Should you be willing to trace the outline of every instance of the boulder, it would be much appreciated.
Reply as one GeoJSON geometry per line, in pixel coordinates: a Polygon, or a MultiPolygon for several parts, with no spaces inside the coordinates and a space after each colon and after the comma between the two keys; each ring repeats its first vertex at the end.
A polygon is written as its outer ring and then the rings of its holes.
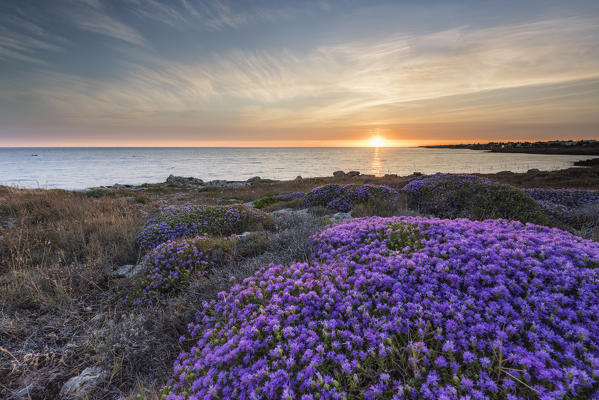
{"type": "Polygon", "coordinates": [[[413,174],[411,175],[416,176],[422,176],[424,175],[420,172],[413,172],[413,174]]]}
{"type": "Polygon", "coordinates": [[[249,184],[246,180],[246,182],[233,181],[219,180],[213,180],[208,182],[207,183],[206,181],[205,186],[209,186],[221,188],[238,188],[248,186],[249,184]]]}
{"type": "Polygon", "coordinates": [[[250,178],[246,181],[249,183],[252,183],[261,181],[263,179],[259,176],[255,176],[250,178]]]}
{"type": "Polygon", "coordinates": [[[137,265],[129,264],[127,265],[123,265],[117,268],[116,272],[115,270],[115,275],[121,277],[131,278],[137,274],[141,271],[142,267],[141,265],[137,265]]]}
{"type": "Polygon", "coordinates": [[[346,176],[345,172],[341,170],[340,170],[333,172],[333,176],[337,178],[341,178],[346,176]]]}
{"type": "Polygon", "coordinates": [[[340,212],[330,215],[328,215],[328,218],[333,221],[341,221],[343,220],[352,218],[351,214],[347,212],[340,212]]]}
{"type": "Polygon", "coordinates": [[[70,378],[62,387],[59,395],[61,399],[88,399],[93,389],[99,385],[108,375],[106,371],[98,367],[88,367],[82,371],[80,375],[70,378]]]}
{"type": "Polygon", "coordinates": [[[529,173],[536,173],[540,172],[540,170],[536,168],[531,168],[533,169],[530,169],[526,172],[529,173]]]}
{"type": "Polygon", "coordinates": [[[356,177],[360,175],[360,172],[358,171],[349,171],[346,175],[349,177],[356,177]]]}
{"type": "Polygon", "coordinates": [[[167,178],[165,183],[180,186],[197,185],[195,186],[202,185],[204,184],[203,180],[198,178],[190,177],[175,176],[171,174],[167,178]]]}

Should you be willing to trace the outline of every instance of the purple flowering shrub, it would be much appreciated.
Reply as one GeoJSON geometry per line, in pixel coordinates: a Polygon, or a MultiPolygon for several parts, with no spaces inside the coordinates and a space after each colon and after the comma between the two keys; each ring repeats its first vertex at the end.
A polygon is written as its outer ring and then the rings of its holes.
{"type": "Polygon", "coordinates": [[[322,206],[336,211],[345,212],[351,211],[354,205],[366,203],[378,200],[387,202],[392,204],[396,204],[400,194],[394,189],[385,185],[376,185],[366,184],[362,185],[352,184],[343,185],[333,184],[327,184],[314,189],[304,197],[304,204],[309,207],[316,206],[322,206]]]}
{"type": "Polygon", "coordinates": [[[167,211],[156,218],[148,221],[137,237],[140,248],[147,251],[167,241],[183,237],[192,237],[200,235],[209,234],[224,236],[241,233],[252,230],[260,230],[270,225],[273,221],[269,215],[251,207],[237,204],[233,205],[213,206],[187,206],[167,211]]]}
{"type": "Polygon", "coordinates": [[[467,218],[477,220],[493,219],[500,218],[549,225],[551,221],[544,211],[545,211],[531,196],[524,191],[508,185],[492,181],[486,178],[470,175],[436,174],[411,181],[401,189],[407,193],[409,207],[423,213],[443,218],[467,218]]]}
{"type": "Polygon", "coordinates": [[[416,217],[372,218],[355,219],[332,227],[314,236],[315,263],[267,266],[219,296],[219,300],[204,304],[190,330],[195,346],[179,355],[174,367],[175,377],[162,390],[167,399],[368,399],[563,399],[586,399],[599,394],[599,244],[556,229],[504,220],[473,221],[464,219],[445,220],[416,217]]]}
{"type": "Polygon", "coordinates": [[[194,238],[187,238],[171,240],[162,243],[145,255],[141,263],[142,269],[134,283],[136,290],[132,298],[135,305],[143,303],[151,303],[158,298],[174,294],[182,288],[191,278],[194,274],[203,273],[209,269],[224,264],[233,252],[235,240],[229,239],[218,239],[199,236],[194,238]]]}
{"type": "Polygon", "coordinates": [[[303,198],[306,194],[307,193],[301,192],[293,192],[289,193],[282,193],[274,195],[274,198],[278,201],[283,201],[287,202],[290,201],[303,198]]]}

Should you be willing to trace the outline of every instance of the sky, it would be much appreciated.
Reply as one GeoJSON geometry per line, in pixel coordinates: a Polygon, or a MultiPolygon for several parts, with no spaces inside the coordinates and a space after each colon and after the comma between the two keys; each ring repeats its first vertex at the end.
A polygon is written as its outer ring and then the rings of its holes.
{"type": "Polygon", "coordinates": [[[483,1],[352,1],[265,0],[261,1],[193,0],[3,0],[0,4],[0,147],[30,146],[361,146],[376,137],[393,146],[510,140],[599,139],[599,1],[483,1]]]}

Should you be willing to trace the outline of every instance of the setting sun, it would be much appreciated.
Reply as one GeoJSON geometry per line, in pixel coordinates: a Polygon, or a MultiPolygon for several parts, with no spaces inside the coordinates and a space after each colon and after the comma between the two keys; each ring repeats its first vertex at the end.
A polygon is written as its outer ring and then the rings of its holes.
{"type": "Polygon", "coordinates": [[[370,147],[385,147],[386,145],[386,140],[383,138],[379,136],[377,136],[370,139],[369,144],[370,147]]]}

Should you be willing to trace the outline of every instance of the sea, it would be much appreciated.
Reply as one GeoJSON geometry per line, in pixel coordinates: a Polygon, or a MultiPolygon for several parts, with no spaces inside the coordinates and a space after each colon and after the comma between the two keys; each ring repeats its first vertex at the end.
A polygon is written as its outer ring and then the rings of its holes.
{"type": "Polygon", "coordinates": [[[166,148],[0,148],[0,185],[24,188],[58,188],[74,190],[117,184],[136,184],[164,182],[169,175],[192,176],[206,181],[218,179],[231,180],[245,180],[253,176],[281,180],[293,179],[297,176],[308,177],[330,176],[336,170],[356,170],[362,173],[380,176],[387,174],[409,175],[415,172],[430,174],[438,172],[451,173],[493,173],[502,171],[525,172],[530,169],[553,170],[571,167],[575,161],[593,158],[589,156],[494,153],[483,151],[456,149],[400,148],[166,148]]]}

